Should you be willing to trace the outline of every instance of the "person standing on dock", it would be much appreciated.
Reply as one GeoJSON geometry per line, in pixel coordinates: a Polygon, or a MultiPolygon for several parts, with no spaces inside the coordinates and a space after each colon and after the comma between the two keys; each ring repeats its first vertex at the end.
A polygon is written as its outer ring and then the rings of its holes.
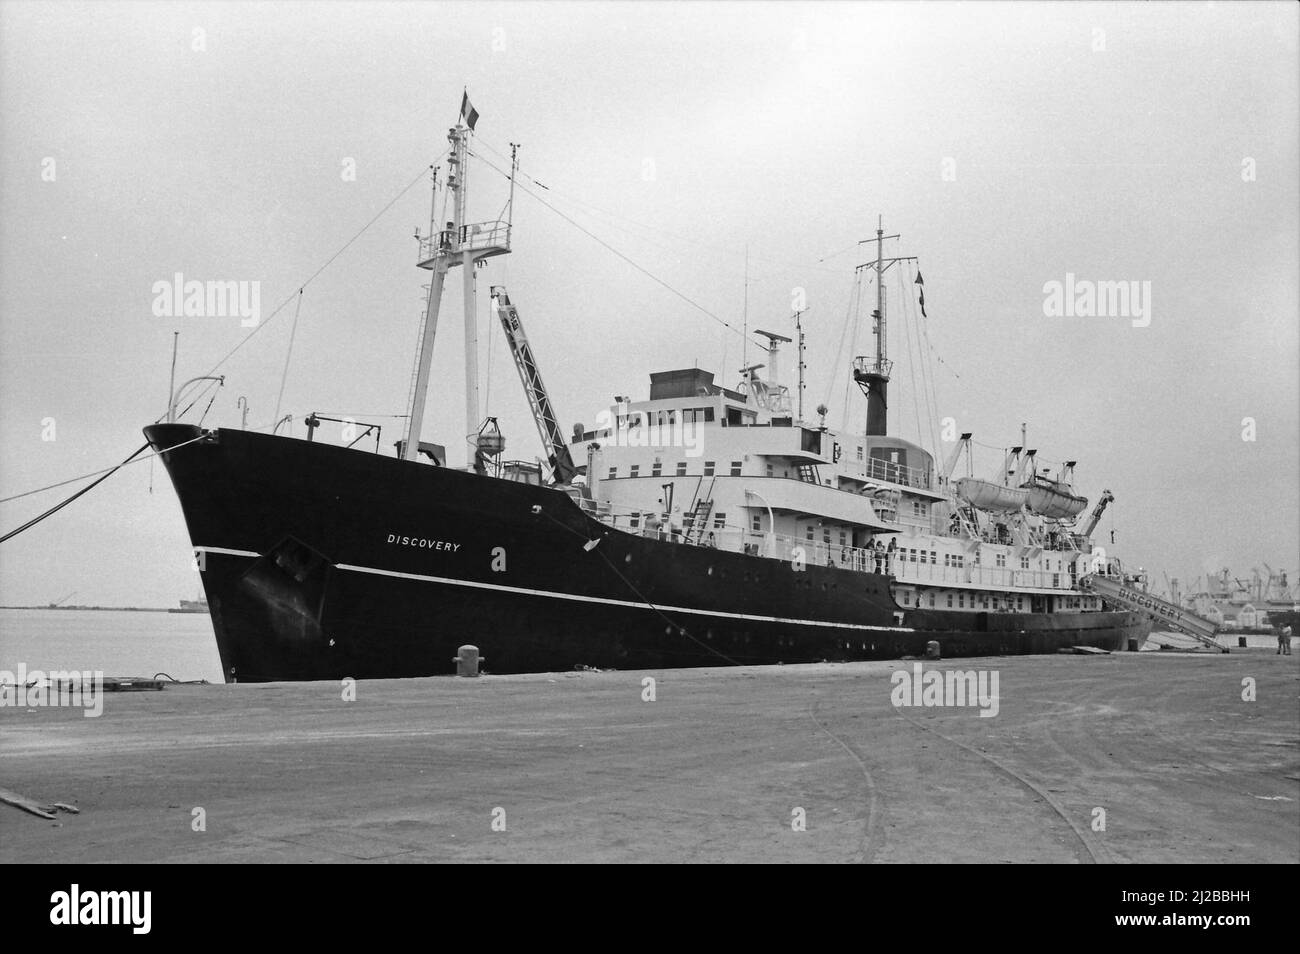
{"type": "Polygon", "coordinates": [[[1291,650],[1290,645],[1292,633],[1292,627],[1288,624],[1280,629],[1278,633],[1278,647],[1277,654],[1282,654],[1291,655],[1291,650]]]}

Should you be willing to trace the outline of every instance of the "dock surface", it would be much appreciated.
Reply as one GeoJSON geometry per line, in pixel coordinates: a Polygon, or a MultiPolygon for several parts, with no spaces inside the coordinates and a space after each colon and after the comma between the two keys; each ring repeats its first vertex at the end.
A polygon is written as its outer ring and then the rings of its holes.
{"type": "Polygon", "coordinates": [[[0,786],[36,802],[77,807],[49,821],[0,803],[0,862],[1010,862],[1014,863],[1295,862],[1300,859],[1300,673],[1294,657],[1247,649],[1226,655],[1157,653],[964,659],[925,664],[927,669],[997,672],[998,715],[980,718],[978,707],[896,708],[891,674],[913,662],[631,672],[592,672],[357,682],[352,702],[339,683],[172,686],[161,692],[108,694],[101,717],[87,719],[79,708],[0,709],[0,786]],[[646,701],[645,677],[654,677],[654,701],[646,701]]]}

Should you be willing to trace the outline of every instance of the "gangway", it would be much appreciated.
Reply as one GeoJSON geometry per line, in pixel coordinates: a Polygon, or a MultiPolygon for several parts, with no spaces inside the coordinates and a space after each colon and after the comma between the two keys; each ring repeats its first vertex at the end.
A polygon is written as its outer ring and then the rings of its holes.
{"type": "Polygon", "coordinates": [[[1188,636],[1207,646],[1225,653],[1229,651],[1213,638],[1217,627],[1214,623],[1170,602],[1125,585],[1117,580],[1096,574],[1088,574],[1079,580],[1081,588],[1096,594],[1109,602],[1133,611],[1143,612],[1164,627],[1188,636]]]}

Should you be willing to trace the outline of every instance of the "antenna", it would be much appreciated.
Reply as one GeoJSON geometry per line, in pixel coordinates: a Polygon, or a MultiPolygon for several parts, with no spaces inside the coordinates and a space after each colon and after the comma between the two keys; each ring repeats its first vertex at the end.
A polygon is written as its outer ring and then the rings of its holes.
{"type": "Polygon", "coordinates": [[[175,391],[174,384],[179,332],[174,330],[171,370],[169,382],[168,409],[167,419],[168,423],[174,423],[174,407],[173,398],[175,391]]]}
{"type": "Polygon", "coordinates": [[[516,174],[518,167],[517,153],[520,146],[519,144],[510,142],[511,154],[511,171],[509,181],[509,195],[507,205],[507,230],[509,230],[512,224],[516,174]]]}
{"type": "Polygon", "coordinates": [[[795,314],[795,320],[797,336],[798,370],[798,391],[797,395],[798,411],[798,421],[803,421],[803,397],[805,386],[805,364],[804,360],[805,348],[805,338],[801,323],[802,310],[797,310],[795,314]]]}
{"type": "Polygon", "coordinates": [[[749,272],[749,248],[746,244],[745,261],[743,311],[742,358],[742,365],[748,365],[747,356],[748,335],[747,328],[747,315],[749,272]]]}

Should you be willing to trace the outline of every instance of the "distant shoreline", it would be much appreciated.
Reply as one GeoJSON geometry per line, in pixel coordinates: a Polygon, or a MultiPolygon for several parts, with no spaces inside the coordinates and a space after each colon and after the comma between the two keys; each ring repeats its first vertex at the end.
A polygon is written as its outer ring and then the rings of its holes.
{"type": "Polygon", "coordinates": [[[59,611],[78,610],[133,612],[142,612],[183,613],[196,612],[177,609],[148,607],[94,606],[85,605],[65,606],[26,606],[0,605],[0,609],[29,610],[55,610],[59,611]]]}

